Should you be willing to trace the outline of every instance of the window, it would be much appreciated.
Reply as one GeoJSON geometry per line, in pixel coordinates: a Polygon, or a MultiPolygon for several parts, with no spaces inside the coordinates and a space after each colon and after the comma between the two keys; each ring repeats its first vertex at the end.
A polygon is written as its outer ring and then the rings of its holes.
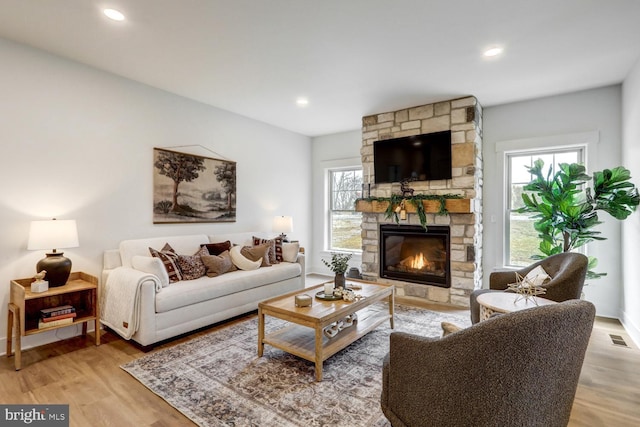
{"type": "Polygon", "coordinates": [[[362,168],[337,169],[329,170],[329,205],[328,250],[358,252],[362,250],[361,229],[362,218],[361,213],[355,211],[355,200],[362,195],[362,168]]]}
{"type": "Polygon", "coordinates": [[[584,163],[584,147],[573,147],[560,149],[547,149],[543,151],[512,152],[506,154],[506,167],[507,173],[505,233],[505,264],[512,266],[525,266],[531,264],[531,255],[540,254],[538,249],[540,240],[533,226],[534,221],[529,214],[520,214],[513,211],[523,206],[522,197],[523,187],[530,182],[532,178],[525,166],[532,166],[535,160],[540,159],[544,161],[544,171],[548,170],[549,166],[553,166],[552,175],[555,174],[560,163],[584,163]]]}

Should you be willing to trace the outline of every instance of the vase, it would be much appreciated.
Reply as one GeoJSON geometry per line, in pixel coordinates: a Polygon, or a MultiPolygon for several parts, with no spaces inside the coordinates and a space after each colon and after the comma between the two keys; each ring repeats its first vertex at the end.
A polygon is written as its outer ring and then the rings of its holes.
{"type": "Polygon", "coordinates": [[[334,281],[335,287],[336,288],[345,288],[345,277],[344,273],[336,273],[334,281]]]}

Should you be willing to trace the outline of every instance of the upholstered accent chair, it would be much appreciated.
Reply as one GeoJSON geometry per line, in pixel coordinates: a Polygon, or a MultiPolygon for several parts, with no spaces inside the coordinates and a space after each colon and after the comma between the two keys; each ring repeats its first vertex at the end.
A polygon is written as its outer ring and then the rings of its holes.
{"type": "Polygon", "coordinates": [[[541,426],[550,427],[567,425],[595,315],[595,307],[588,301],[573,300],[558,304],[537,307],[494,317],[442,338],[430,338],[399,332],[390,335],[390,351],[384,360],[381,402],[382,411],[394,427],[446,426],[501,426],[541,426]]]}
{"type": "Polygon", "coordinates": [[[490,292],[503,291],[507,289],[509,284],[515,283],[516,272],[523,277],[537,266],[541,266],[551,278],[541,286],[547,291],[541,297],[558,302],[580,298],[588,267],[588,258],[583,254],[571,252],[567,252],[550,256],[519,270],[498,271],[490,273],[489,289],[476,289],[470,296],[470,311],[472,324],[478,323],[480,309],[476,299],[480,294],[490,292]]]}

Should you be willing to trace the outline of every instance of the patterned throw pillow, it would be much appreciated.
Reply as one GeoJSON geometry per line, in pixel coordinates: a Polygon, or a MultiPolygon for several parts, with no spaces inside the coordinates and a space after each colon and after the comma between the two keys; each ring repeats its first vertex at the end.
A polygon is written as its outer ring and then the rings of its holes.
{"type": "Polygon", "coordinates": [[[231,259],[229,251],[225,251],[218,255],[203,255],[201,258],[206,268],[206,275],[209,277],[215,277],[223,274],[228,272],[237,270],[231,259]]]}
{"type": "Polygon", "coordinates": [[[206,247],[202,247],[193,256],[182,255],[178,255],[178,265],[182,274],[182,280],[193,280],[202,277],[206,274],[206,268],[200,256],[208,256],[208,251],[206,247]]]}
{"type": "Polygon", "coordinates": [[[178,265],[178,256],[170,245],[168,243],[159,251],[149,247],[149,250],[152,256],[159,258],[162,262],[167,272],[169,279],[169,283],[174,283],[179,281],[182,279],[182,275],[180,269],[178,265]]]}
{"type": "Polygon", "coordinates": [[[269,262],[272,264],[277,264],[283,261],[283,257],[282,246],[283,242],[281,237],[276,237],[272,239],[264,239],[254,236],[253,237],[253,245],[256,246],[261,244],[268,243],[272,246],[269,251],[269,262]]]}
{"type": "Polygon", "coordinates": [[[204,244],[200,246],[205,247],[207,248],[210,255],[219,255],[225,251],[229,251],[231,248],[231,243],[228,239],[227,241],[223,242],[204,244]]]}
{"type": "Polygon", "coordinates": [[[272,245],[269,243],[265,243],[255,246],[246,246],[242,247],[240,253],[245,257],[252,261],[262,260],[260,267],[270,267],[271,265],[268,255],[272,245]]]}

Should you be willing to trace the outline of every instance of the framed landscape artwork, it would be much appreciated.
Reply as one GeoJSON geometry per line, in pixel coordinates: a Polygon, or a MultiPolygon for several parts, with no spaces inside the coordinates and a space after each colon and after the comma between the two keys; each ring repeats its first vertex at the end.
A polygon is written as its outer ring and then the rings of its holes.
{"type": "Polygon", "coordinates": [[[153,198],[153,223],[233,222],[236,220],[236,162],[200,156],[164,149],[154,148],[153,167],[153,183],[154,187],[153,198]]]}

